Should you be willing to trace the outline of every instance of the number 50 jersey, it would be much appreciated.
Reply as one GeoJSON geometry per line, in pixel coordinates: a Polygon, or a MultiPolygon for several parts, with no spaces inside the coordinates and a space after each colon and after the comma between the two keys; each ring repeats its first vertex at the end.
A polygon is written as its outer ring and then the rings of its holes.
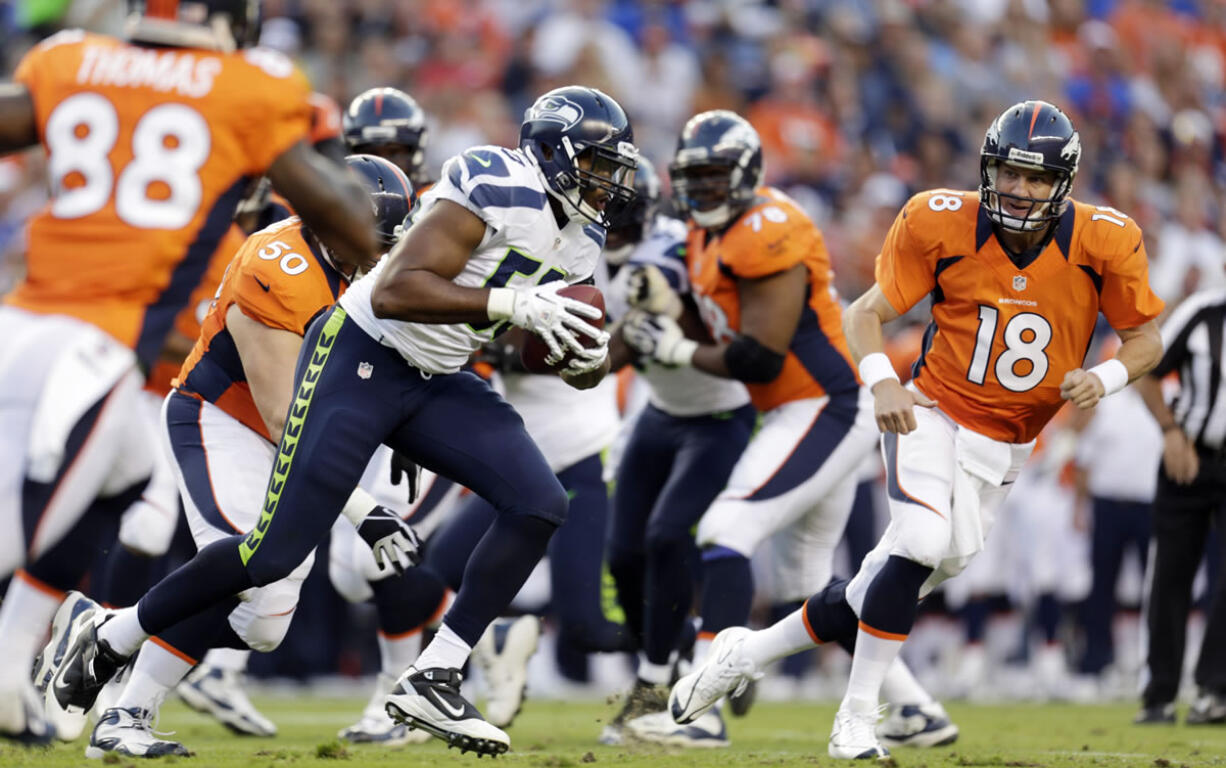
{"type": "Polygon", "coordinates": [[[288,59],[275,52],[257,49],[227,54],[195,49],[142,47],[104,36],[69,30],[49,38],[26,54],[14,76],[32,95],[40,140],[47,150],[51,200],[29,225],[27,275],[5,302],[33,312],[74,316],[95,325],[134,350],[146,367],[157,356],[175,317],[201,279],[250,178],[262,174],[280,154],[309,134],[311,114],[308,83],[288,59]]]}
{"type": "MultiPolygon", "coordinates": [[[[463,287],[515,287],[563,280],[571,284],[592,278],[605,240],[605,230],[597,225],[567,221],[560,228],[551,206],[543,179],[536,166],[521,150],[479,145],[445,162],[441,178],[422,198],[418,218],[443,199],[464,207],[483,220],[487,228],[483,239],[453,282],[463,287]]],[[[506,323],[425,324],[375,318],[371,305],[371,291],[386,263],[386,257],[367,275],[353,284],[340,303],[355,323],[374,339],[397,350],[410,364],[428,373],[455,373],[465,365],[473,351],[508,328],[506,323]]]]}
{"type": "Polygon", "coordinates": [[[914,383],[959,425],[998,440],[1019,444],[1032,441],[1061,406],[1060,385],[1066,373],[1082,366],[1100,311],[1115,329],[1131,329],[1157,317],[1163,305],[1149,287],[1146,254],[1139,226],[1117,210],[1069,201],[1049,240],[1032,260],[1019,267],[1002,248],[975,192],[936,190],[913,196],[892,225],[876,263],[876,281],[893,308],[901,314],[930,294],[933,320],[925,334],[921,354],[913,369],[914,383]]]}

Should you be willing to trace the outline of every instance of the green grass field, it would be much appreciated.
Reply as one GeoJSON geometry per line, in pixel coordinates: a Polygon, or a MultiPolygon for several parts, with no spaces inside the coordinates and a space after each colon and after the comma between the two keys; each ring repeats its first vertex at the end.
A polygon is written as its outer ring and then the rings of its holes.
{"type": "MultiPolygon", "coordinates": [[[[1142,728],[1128,724],[1134,709],[1128,705],[1084,706],[1058,705],[955,705],[948,708],[963,730],[958,744],[934,750],[895,750],[895,765],[922,768],[949,766],[1147,766],[1157,768],[1226,765],[1226,727],[1153,726],[1142,728]]],[[[513,751],[497,760],[509,768],[566,768],[591,763],[627,768],[683,768],[709,766],[785,766],[844,765],[826,757],[826,741],[835,705],[759,703],[746,719],[729,722],[734,744],[729,750],[667,751],[644,747],[603,747],[594,741],[604,719],[613,715],[613,705],[588,702],[530,702],[511,732],[513,751]]],[[[171,731],[195,752],[195,758],[164,761],[222,768],[300,768],[337,765],[414,767],[475,762],[477,757],[446,750],[441,743],[391,749],[337,745],[333,734],[352,720],[363,702],[334,699],[312,699],[304,697],[260,699],[258,705],[280,725],[281,736],[267,740],[238,739],[212,722],[177,703],[166,706],[159,728],[171,731]]],[[[0,746],[0,767],[100,765],[83,757],[83,740],[39,751],[0,746]]],[[[126,759],[100,762],[125,766],[141,762],[126,759]]]]}

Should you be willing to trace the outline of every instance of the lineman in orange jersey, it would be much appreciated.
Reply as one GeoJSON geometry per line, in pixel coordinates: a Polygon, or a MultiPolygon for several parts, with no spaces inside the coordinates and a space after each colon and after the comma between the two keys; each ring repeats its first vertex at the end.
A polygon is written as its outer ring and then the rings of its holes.
{"type": "Polygon", "coordinates": [[[425,112],[409,94],[391,87],[371,88],[353,99],[345,110],[342,120],[344,139],[351,152],[376,155],[394,163],[407,174],[419,197],[423,195],[433,183],[428,174],[425,162],[425,152],[429,137],[425,112]]]}
{"type": "MultiPolygon", "coordinates": [[[[713,344],[686,339],[674,318],[681,306],[657,272],[643,271],[630,278],[632,301],[656,315],[634,314],[625,322],[624,335],[630,346],[664,364],[690,365],[712,374],[745,382],[755,407],[763,414],[762,424],[734,468],[723,491],[700,520],[696,539],[703,552],[702,630],[694,659],[720,654],[710,641],[717,632],[747,622],[754,588],[749,559],[761,543],[772,537],[777,597],[783,602],[803,600],[831,580],[834,550],[843,533],[854,498],[857,468],[876,443],[870,395],[861,385],[843,337],[840,307],[822,234],[793,201],[776,189],[759,186],[762,170],[760,140],[751,125],[737,114],[721,110],[698,114],[685,125],[670,170],[677,199],[691,220],[686,257],[698,311],[713,344]]],[[[666,714],[650,715],[628,722],[626,728],[640,738],[691,745],[728,743],[718,711],[704,711],[679,726],[666,714]]],[[[901,666],[893,679],[891,698],[900,704],[933,705],[925,722],[949,736],[957,728],[901,666]]]]}
{"type": "Polygon", "coordinates": [[[7,340],[0,360],[0,442],[11,459],[0,468],[0,508],[8,535],[0,544],[0,574],[19,570],[0,610],[0,733],[25,741],[45,741],[52,735],[33,701],[28,679],[35,652],[63,589],[74,585],[89,559],[76,553],[92,544],[91,520],[121,512],[137,496],[150,473],[152,441],[138,405],[142,368],[148,369],[228,225],[248,178],[266,171],[335,252],[353,263],[370,263],[375,255],[369,205],[360,187],[304,143],[310,117],[305,80],[287,59],[269,51],[234,51],[251,29],[252,5],[241,0],[182,3],[185,22],[175,0],[162,0],[130,19],[128,41],[74,31],[61,33],[33,48],[20,63],[14,83],[0,84],[0,153],[42,144],[47,151],[51,190],[50,205],[30,222],[26,277],[0,306],[0,335],[7,340]]]}
{"type": "MultiPolygon", "coordinates": [[[[336,261],[297,217],[291,217],[250,236],[230,264],[203,323],[202,331],[163,405],[161,437],[184,501],[187,520],[198,548],[255,527],[276,450],[272,435],[280,435],[293,393],[294,370],[304,331],[313,319],[337,301],[355,271],[336,261]]],[[[315,560],[312,552],[288,577],[256,589],[176,625],[145,643],[117,700],[101,714],[85,755],[96,758],[107,752],[139,757],[189,753],[178,743],[157,739],[150,728],[162,699],[210,648],[223,647],[270,651],[278,645],[289,628],[301,585],[315,560]]],[[[379,158],[357,155],[347,160],[369,180],[370,196],[379,213],[377,225],[382,246],[391,247],[414,199],[410,184],[398,169],[379,158]]],[[[358,489],[350,501],[360,521],[379,504],[368,494],[358,489]]],[[[400,585],[382,585],[384,593],[400,585]]]]}
{"type": "Polygon", "coordinates": [[[847,693],[836,715],[828,750],[836,758],[878,758],[887,754],[876,731],[878,692],[914,621],[918,599],[961,570],[980,549],[1003,500],[1042,428],[1066,400],[1085,410],[1154,367],[1163,347],[1154,320],[1163,307],[1148,285],[1146,253],[1138,226],[1118,210],[1082,204],[1067,197],[1080,161],[1079,137],[1067,115],[1049,103],[1029,100],[1009,108],[988,128],[981,153],[980,192],[932,191],[915,196],[896,219],[877,259],[876,285],[850,306],[843,323],[862,378],[874,395],[877,422],[882,433],[892,523],[850,583],[836,582],[808,600],[801,610],[762,632],[743,634],[705,678],[718,686],[684,677],[673,690],[673,701],[691,714],[702,709],[766,663],[824,640],[853,638],[855,651],[847,693]],[[899,316],[930,295],[933,318],[910,386],[904,389],[882,351],[882,324],[899,316]],[[1085,371],[1081,367],[1100,311],[1123,341],[1115,358],[1085,371]]]}

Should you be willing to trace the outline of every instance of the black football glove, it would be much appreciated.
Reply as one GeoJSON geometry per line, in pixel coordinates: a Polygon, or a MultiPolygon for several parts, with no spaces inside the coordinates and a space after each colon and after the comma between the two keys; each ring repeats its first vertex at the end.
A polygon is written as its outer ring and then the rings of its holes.
{"type": "Polygon", "coordinates": [[[374,508],[356,528],[359,535],[370,546],[375,558],[377,566],[383,571],[394,570],[397,575],[402,574],[407,568],[420,564],[422,557],[420,540],[412,527],[391,509],[380,506],[374,508]]]}
{"type": "Polygon", "coordinates": [[[390,479],[393,485],[399,485],[402,478],[407,476],[408,486],[408,501],[411,505],[416,499],[421,486],[421,467],[411,459],[398,452],[393,452],[390,467],[390,479]]]}

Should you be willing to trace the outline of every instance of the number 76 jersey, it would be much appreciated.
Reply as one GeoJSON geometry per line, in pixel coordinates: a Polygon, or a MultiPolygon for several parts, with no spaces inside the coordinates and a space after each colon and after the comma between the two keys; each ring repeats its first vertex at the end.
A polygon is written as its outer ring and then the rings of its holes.
{"type": "Polygon", "coordinates": [[[1066,373],[1082,366],[1100,311],[1114,329],[1131,329],[1157,317],[1164,306],[1149,287],[1146,254],[1139,226],[1119,211],[1069,200],[1048,241],[1030,261],[1014,262],[1000,244],[975,192],[935,190],[913,196],[891,227],[876,263],[876,281],[893,308],[902,314],[926,296],[932,297],[932,322],[924,335],[922,351],[912,370],[915,384],[958,424],[994,439],[1020,444],[1033,440],[1061,406],[1060,385],[1066,373]]]}
{"type": "Polygon", "coordinates": [[[200,281],[250,179],[263,174],[276,158],[310,133],[309,84],[286,57],[264,49],[225,53],[194,49],[145,47],[79,31],[66,31],[49,38],[25,55],[14,76],[32,95],[40,141],[47,150],[50,204],[30,222],[26,278],[4,302],[36,313],[69,315],[94,324],[132,349],[146,366],[155,359],[176,316],[200,281]]]}

